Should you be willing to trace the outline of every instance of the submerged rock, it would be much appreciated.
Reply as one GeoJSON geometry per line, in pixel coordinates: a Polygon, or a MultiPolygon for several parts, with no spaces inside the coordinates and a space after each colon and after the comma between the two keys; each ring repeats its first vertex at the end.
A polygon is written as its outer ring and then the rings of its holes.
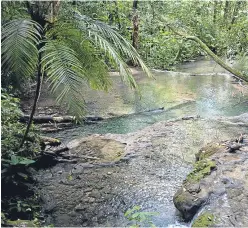
{"type": "Polygon", "coordinates": [[[84,163],[102,164],[103,163],[116,162],[123,158],[125,155],[125,148],[126,144],[125,144],[113,139],[109,139],[102,137],[99,135],[92,135],[92,136],[75,139],[68,143],[67,147],[69,148],[70,154],[77,157],[78,161],[82,161],[84,163]]]}
{"type": "Polygon", "coordinates": [[[190,221],[194,217],[192,226],[196,227],[217,226],[248,226],[248,151],[248,138],[245,134],[243,138],[243,143],[237,145],[237,143],[230,141],[221,142],[220,144],[209,144],[200,150],[196,155],[196,162],[193,171],[188,175],[183,183],[183,185],[176,193],[173,198],[174,205],[179,210],[186,221],[190,221]]]}

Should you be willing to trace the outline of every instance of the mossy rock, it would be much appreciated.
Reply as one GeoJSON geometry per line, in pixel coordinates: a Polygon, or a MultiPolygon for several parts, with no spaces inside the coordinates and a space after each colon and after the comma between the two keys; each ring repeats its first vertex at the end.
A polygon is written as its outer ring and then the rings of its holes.
{"type": "Polygon", "coordinates": [[[214,225],[215,218],[214,215],[208,212],[204,212],[204,213],[200,215],[200,216],[195,219],[192,225],[192,227],[208,227],[214,225]]]}
{"type": "Polygon", "coordinates": [[[206,160],[203,160],[199,161],[194,164],[194,168],[192,172],[186,176],[186,182],[188,182],[193,183],[198,182],[206,176],[211,174],[212,170],[214,170],[216,167],[216,163],[215,161],[204,159],[206,160]]]}
{"type": "Polygon", "coordinates": [[[181,213],[185,221],[190,221],[194,216],[197,212],[207,200],[209,195],[208,192],[200,190],[199,194],[193,194],[188,191],[183,187],[176,192],[176,193],[173,198],[173,201],[175,206],[181,213]]]}
{"type": "Polygon", "coordinates": [[[196,161],[204,160],[204,159],[208,158],[214,154],[221,151],[225,148],[223,145],[217,144],[208,144],[208,145],[204,147],[195,155],[196,159],[196,161]]]}

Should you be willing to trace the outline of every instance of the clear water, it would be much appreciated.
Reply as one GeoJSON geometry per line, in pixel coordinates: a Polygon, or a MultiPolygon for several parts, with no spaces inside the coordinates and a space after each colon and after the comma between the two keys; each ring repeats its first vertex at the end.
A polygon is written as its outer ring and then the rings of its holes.
{"type": "MultiPolygon", "coordinates": [[[[234,79],[227,75],[209,76],[209,73],[216,72],[226,72],[213,62],[204,60],[197,62],[185,64],[179,67],[177,71],[192,73],[198,73],[202,76],[191,76],[188,74],[182,74],[154,71],[155,79],[150,79],[144,76],[142,72],[135,70],[135,77],[140,87],[141,99],[137,92],[131,90],[122,84],[119,78],[113,75],[113,88],[108,94],[102,92],[90,91],[85,87],[86,101],[90,115],[110,117],[114,115],[119,116],[102,121],[96,124],[86,125],[82,125],[75,128],[53,134],[53,136],[61,139],[65,143],[73,139],[95,133],[99,134],[112,133],[123,134],[136,131],[156,122],[184,116],[197,115],[206,118],[214,119],[221,116],[233,116],[248,112],[248,94],[242,88],[232,83],[234,79]],[[164,106],[164,110],[152,111],[147,110],[157,109],[164,106]]],[[[174,164],[164,162],[160,168],[159,163],[155,162],[147,165],[146,161],[140,157],[136,158],[130,166],[121,166],[116,179],[108,179],[106,185],[113,186],[118,189],[118,196],[126,198],[127,208],[131,208],[133,204],[139,205],[152,211],[156,211],[161,214],[153,220],[157,227],[162,226],[177,227],[182,225],[175,212],[175,208],[172,201],[175,185],[180,185],[183,179],[190,170],[190,165],[181,159],[181,153],[173,160],[174,164]],[[126,184],[122,185],[117,181],[121,179],[123,174],[127,180],[140,180],[132,187],[126,184]],[[156,182],[151,174],[151,170],[157,174],[162,173],[164,181],[160,180],[156,182]],[[161,195],[161,200],[148,196],[156,193],[161,195]]],[[[176,138],[173,147],[177,152],[184,151],[186,156],[193,155],[199,149],[199,145],[204,141],[218,136],[218,132],[210,130],[218,127],[213,120],[203,123],[193,123],[190,129],[186,125],[182,132],[178,132],[179,143],[176,138]]],[[[111,219],[121,225],[125,224],[126,220],[123,216],[123,212],[118,205],[121,205],[118,198],[114,198],[109,204],[105,205],[104,211],[118,211],[120,217],[111,219]]],[[[167,149],[161,150],[159,156],[162,157],[166,154],[165,158],[170,159],[167,149]]],[[[240,130],[236,128],[237,132],[226,130],[226,134],[236,134],[240,130]]],[[[98,172],[108,172],[102,169],[98,172]]],[[[223,129],[220,134],[223,135],[223,129]]],[[[168,145],[170,145],[169,138],[168,145]]]]}
{"type": "Polygon", "coordinates": [[[108,93],[92,91],[86,91],[86,101],[88,105],[89,114],[96,116],[105,116],[110,117],[111,115],[124,116],[107,119],[96,124],[84,125],[58,133],[56,137],[60,138],[66,141],[82,136],[95,133],[101,134],[110,133],[115,133],[122,134],[136,131],[156,122],[184,116],[195,115],[199,115],[205,118],[215,118],[221,116],[233,116],[248,112],[248,97],[247,90],[232,83],[234,80],[231,76],[225,75],[215,75],[209,76],[208,74],[214,72],[224,72],[224,70],[217,66],[214,62],[205,60],[181,65],[178,70],[185,72],[200,73],[202,76],[192,76],[185,74],[152,71],[156,79],[146,78],[141,71],[136,71],[134,75],[139,85],[140,92],[141,96],[136,92],[123,85],[119,77],[113,76],[113,89],[108,93]],[[148,112],[146,111],[160,108],[164,106],[164,110],[148,112]],[[201,74],[206,73],[206,76],[201,74]]]}

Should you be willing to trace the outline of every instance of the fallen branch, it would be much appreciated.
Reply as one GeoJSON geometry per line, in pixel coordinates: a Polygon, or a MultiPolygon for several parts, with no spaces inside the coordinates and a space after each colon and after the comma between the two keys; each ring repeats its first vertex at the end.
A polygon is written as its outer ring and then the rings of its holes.
{"type": "MultiPolygon", "coordinates": [[[[75,116],[61,116],[57,117],[53,116],[34,116],[33,118],[33,122],[35,123],[39,123],[39,124],[43,123],[47,123],[51,122],[52,123],[61,123],[74,122],[76,120],[75,116]]],[[[29,115],[25,115],[21,117],[20,116],[20,121],[23,122],[27,122],[29,118],[29,115]]]]}
{"type": "MultiPolygon", "coordinates": [[[[38,124],[49,123],[71,123],[76,121],[76,117],[74,116],[34,116],[33,118],[33,122],[38,124]]],[[[84,122],[91,121],[101,121],[105,119],[102,117],[84,117],[83,120],[84,122]]],[[[20,117],[20,122],[24,122],[26,123],[29,119],[29,115],[25,115],[20,117]]]]}
{"type": "Polygon", "coordinates": [[[47,146],[48,145],[53,146],[57,146],[61,144],[61,141],[55,138],[48,137],[42,136],[40,136],[40,141],[43,145],[47,146]]]}

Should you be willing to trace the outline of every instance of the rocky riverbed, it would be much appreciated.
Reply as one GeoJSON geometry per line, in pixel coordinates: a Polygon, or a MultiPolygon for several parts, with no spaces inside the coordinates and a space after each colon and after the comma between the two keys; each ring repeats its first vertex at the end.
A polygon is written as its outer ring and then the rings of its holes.
{"type": "Polygon", "coordinates": [[[57,226],[127,226],[131,224],[124,216],[125,211],[136,205],[140,205],[143,211],[159,212],[159,215],[153,218],[153,223],[157,226],[165,226],[185,223],[173,204],[173,196],[180,188],[183,181],[192,168],[196,153],[207,144],[236,137],[242,133],[247,132],[247,118],[241,118],[243,122],[234,122],[230,119],[212,120],[196,118],[183,118],[159,122],[133,133],[123,134],[116,134],[94,135],[84,138],[80,138],[69,143],[70,150],[64,153],[76,158],[75,162],[60,163],[50,168],[41,170],[35,174],[37,181],[40,195],[43,200],[43,211],[45,223],[57,226]]]}
{"type": "Polygon", "coordinates": [[[175,205],[180,211],[186,220],[190,220],[193,218],[192,226],[197,227],[204,227],[208,226],[221,227],[248,227],[248,140],[248,135],[242,135],[235,140],[221,141],[223,142],[209,144],[200,150],[196,157],[197,161],[192,172],[187,175],[182,187],[178,190],[174,196],[174,201],[175,205]]]}

